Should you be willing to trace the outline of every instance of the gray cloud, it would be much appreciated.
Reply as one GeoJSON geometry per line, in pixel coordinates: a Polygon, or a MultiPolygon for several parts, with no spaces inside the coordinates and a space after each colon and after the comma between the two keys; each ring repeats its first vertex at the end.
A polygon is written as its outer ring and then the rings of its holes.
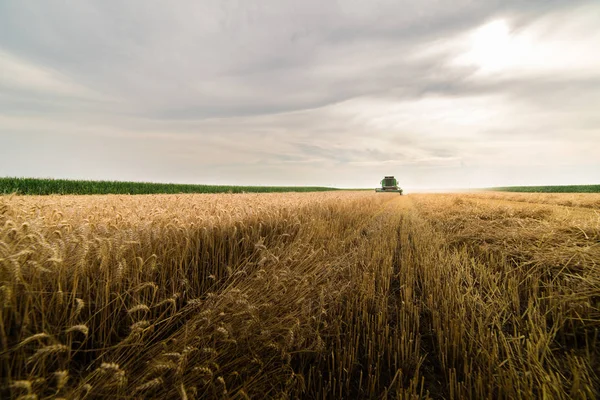
{"type": "Polygon", "coordinates": [[[485,185],[486,176],[500,184],[511,184],[505,170],[530,156],[532,182],[569,145],[563,160],[585,180],[599,181],[597,162],[590,149],[600,145],[599,119],[595,104],[600,104],[600,61],[591,54],[596,39],[600,39],[600,8],[596,2],[522,1],[345,1],[339,2],[301,1],[245,2],[216,0],[179,2],[168,6],[159,1],[82,1],[72,4],[27,1],[0,4],[0,174],[225,183],[286,183],[311,184],[370,185],[389,170],[401,171],[410,186],[485,185]],[[498,71],[487,72],[479,65],[454,62],[468,50],[469,31],[501,17],[511,25],[511,37],[534,38],[534,50],[525,63],[515,57],[498,71]],[[350,179],[330,182],[324,170],[350,179]],[[566,51],[567,63],[552,52],[566,51]]]}

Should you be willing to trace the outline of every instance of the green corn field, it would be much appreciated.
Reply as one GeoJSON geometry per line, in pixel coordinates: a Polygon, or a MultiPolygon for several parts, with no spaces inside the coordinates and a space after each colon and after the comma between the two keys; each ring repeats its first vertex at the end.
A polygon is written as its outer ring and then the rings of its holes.
{"type": "Polygon", "coordinates": [[[282,192],[313,192],[337,190],[333,188],[321,187],[281,186],[238,186],[216,185],[170,184],[141,182],[107,181],[77,180],[22,178],[14,178],[6,177],[0,179],[0,193],[5,194],[16,193],[26,195],[75,194],[80,195],[103,194],[171,194],[194,193],[259,193],[282,192]]]}

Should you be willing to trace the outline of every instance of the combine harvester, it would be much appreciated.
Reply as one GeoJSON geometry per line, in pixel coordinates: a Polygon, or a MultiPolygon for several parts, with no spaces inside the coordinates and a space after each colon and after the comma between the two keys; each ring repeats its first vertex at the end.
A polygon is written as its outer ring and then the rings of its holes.
{"type": "Polygon", "coordinates": [[[402,195],[403,191],[402,189],[398,187],[398,183],[394,176],[385,176],[383,180],[380,182],[381,186],[381,188],[376,188],[375,191],[380,193],[385,192],[396,192],[402,195]]]}

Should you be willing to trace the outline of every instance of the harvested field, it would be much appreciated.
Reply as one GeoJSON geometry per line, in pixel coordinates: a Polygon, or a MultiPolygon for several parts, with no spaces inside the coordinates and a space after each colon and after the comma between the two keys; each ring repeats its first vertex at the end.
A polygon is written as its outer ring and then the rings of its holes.
{"type": "Polygon", "coordinates": [[[558,195],[495,193],[402,196],[367,192],[329,192],[317,193],[186,195],[0,197],[1,398],[258,398],[441,398],[504,399],[523,398],[592,399],[600,396],[600,216],[597,195],[558,195]]]}
{"type": "Polygon", "coordinates": [[[558,205],[568,207],[581,207],[594,209],[600,212],[600,194],[562,193],[551,193],[547,194],[535,193],[517,193],[495,192],[486,192],[482,193],[465,193],[462,197],[469,199],[496,200],[554,205],[558,205]]]}

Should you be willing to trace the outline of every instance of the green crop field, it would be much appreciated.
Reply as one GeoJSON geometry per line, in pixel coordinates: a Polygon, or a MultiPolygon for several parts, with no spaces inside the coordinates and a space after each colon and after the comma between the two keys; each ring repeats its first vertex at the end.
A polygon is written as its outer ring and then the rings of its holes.
{"type": "Polygon", "coordinates": [[[520,192],[543,193],[600,193],[600,185],[565,185],[561,186],[525,186],[503,187],[498,187],[486,189],[488,190],[510,192],[520,192]]]}
{"type": "Polygon", "coordinates": [[[19,178],[5,177],[0,179],[0,193],[5,194],[16,193],[30,195],[71,194],[87,195],[92,194],[168,194],[191,193],[237,193],[250,192],[255,193],[278,192],[315,192],[336,190],[335,188],[321,187],[281,186],[237,186],[215,185],[173,184],[138,182],[106,181],[73,180],[53,179],[19,178]]]}

